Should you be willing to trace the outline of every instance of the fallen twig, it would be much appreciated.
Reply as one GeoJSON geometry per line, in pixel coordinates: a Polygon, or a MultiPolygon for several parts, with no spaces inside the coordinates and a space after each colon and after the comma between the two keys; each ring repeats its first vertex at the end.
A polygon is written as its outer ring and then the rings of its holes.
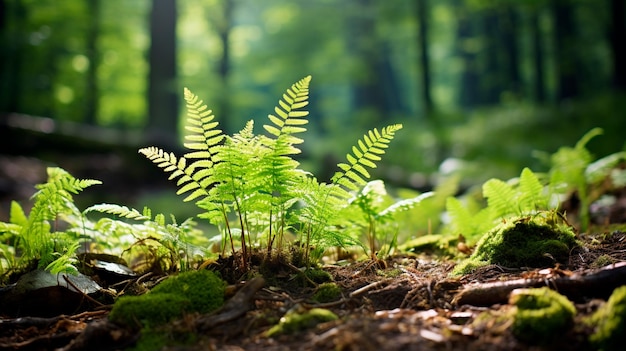
{"type": "Polygon", "coordinates": [[[607,298],[615,288],[626,284],[626,262],[620,262],[600,269],[582,272],[563,277],[553,277],[531,278],[484,283],[468,286],[458,293],[451,303],[457,305],[489,306],[498,303],[506,303],[511,291],[518,288],[534,288],[547,286],[566,296],[572,300],[577,301],[592,297],[607,298]]]}

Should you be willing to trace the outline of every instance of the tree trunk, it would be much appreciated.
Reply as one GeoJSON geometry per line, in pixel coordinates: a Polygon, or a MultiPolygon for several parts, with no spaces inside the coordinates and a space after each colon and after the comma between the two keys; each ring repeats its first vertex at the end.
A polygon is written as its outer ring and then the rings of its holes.
{"type": "Polygon", "coordinates": [[[505,58],[502,63],[504,67],[503,71],[505,79],[503,87],[515,95],[519,95],[521,86],[521,79],[519,61],[518,38],[518,33],[517,29],[519,25],[518,15],[513,5],[509,4],[504,4],[504,12],[500,17],[500,24],[499,28],[501,44],[503,48],[503,53],[505,58]]]}
{"type": "Polygon", "coordinates": [[[88,9],[91,20],[89,21],[87,34],[87,57],[89,61],[89,65],[86,77],[85,108],[84,122],[93,125],[97,124],[98,102],[99,98],[97,74],[99,63],[98,41],[100,33],[101,0],[88,0],[88,9]]]}
{"type": "Polygon", "coordinates": [[[539,13],[537,9],[533,9],[530,20],[530,25],[532,45],[532,61],[534,74],[533,87],[533,92],[534,100],[539,103],[542,103],[546,101],[545,79],[544,54],[542,43],[542,36],[539,19],[539,13]]]}
{"type": "Polygon", "coordinates": [[[216,114],[223,117],[220,117],[221,128],[228,133],[234,132],[231,125],[228,124],[230,112],[230,88],[229,80],[230,68],[230,49],[229,38],[232,27],[232,18],[235,4],[233,0],[223,0],[223,12],[221,18],[218,19],[217,28],[218,35],[222,44],[222,54],[219,61],[218,68],[218,72],[221,82],[221,86],[219,100],[219,109],[216,114]]]}
{"type": "Polygon", "coordinates": [[[555,49],[555,55],[557,67],[557,91],[556,96],[559,101],[576,97],[580,92],[580,83],[578,75],[581,72],[576,44],[577,36],[574,22],[572,5],[570,0],[553,0],[552,5],[552,11],[554,19],[555,49]]]}
{"type": "Polygon", "coordinates": [[[178,118],[178,94],[176,82],[176,33],[177,13],[176,0],[153,0],[150,18],[150,31],[151,43],[149,51],[148,113],[148,139],[156,145],[169,146],[177,145],[178,118]]]}
{"type": "Polygon", "coordinates": [[[466,39],[472,38],[474,34],[472,21],[466,12],[467,10],[462,7],[464,5],[460,5],[457,15],[458,21],[456,39],[456,43],[457,51],[463,63],[463,69],[461,73],[459,92],[459,104],[463,107],[474,107],[480,103],[479,78],[479,67],[476,49],[464,43],[469,41],[466,39]]]}
{"type": "Polygon", "coordinates": [[[611,47],[611,52],[613,60],[613,78],[612,83],[615,90],[626,91],[626,21],[625,4],[624,0],[611,0],[610,4],[611,14],[611,25],[609,35],[611,47]]]}
{"type": "Polygon", "coordinates": [[[418,37],[419,42],[418,43],[420,54],[421,81],[422,93],[421,99],[423,106],[424,115],[429,117],[433,109],[433,103],[431,93],[431,87],[430,64],[428,52],[429,41],[428,40],[428,28],[429,7],[428,0],[417,0],[417,16],[419,36],[418,37]]]}

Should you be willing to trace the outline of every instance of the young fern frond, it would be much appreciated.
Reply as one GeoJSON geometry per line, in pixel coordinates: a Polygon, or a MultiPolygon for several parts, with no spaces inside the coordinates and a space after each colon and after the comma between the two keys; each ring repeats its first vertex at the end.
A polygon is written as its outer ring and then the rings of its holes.
{"type": "Polygon", "coordinates": [[[264,125],[264,129],[277,139],[281,138],[285,139],[285,145],[291,146],[285,154],[299,154],[300,150],[290,145],[303,143],[303,140],[292,135],[304,132],[307,128],[301,127],[309,122],[305,117],[309,115],[308,111],[300,110],[304,107],[308,105],[309,85],[311,79],[310,75],[292,85],[283,95],[281,100],[279,100],[279,105],[274,108],[276,115],[270,114],[268,117],[273,125],[264,125]]]}
{"type": "Polygon", "coordinates": [[[544,187],[535,173],[528,168],[524,168],[521,174],[519,183],[518,192],[519,192],[518,205],[523,213],[524,212],[532,211],[540,209],[547,209],[548,203],[548,198],[544,193],[544,187]]]}
{"type": "Polygon", "coordinates": [[[517,194],[511,185],[499,179],[491,179],[483,184],[483,196],[487,198],[488,205],[492,210],[495,216],[500,217],[513,213],[517,211],[515,200],[517,194]]]}
{"type": "MultiPolygon", "coordinates": [[[[365,167],[376,168],[375,162],[382,160],[380,155],[384,154],[388,145],[394,137],[396,131],[402,128],[402,124],[394,124],[381,129],[381,133],[375,128],[364,135],[362,139],[358,141],[358,146],[352,146],[352,153],[346,154],[347,163],[339,163],[338,167],[342,170],[334,175],[332,179],[333,183],[341,185],[349,191],[358,191],[360,187],[365,186],[366,180],[370,178],[370,174],[365,167]]],[[[348,193],[344,194],[349,197],[348,193]]]]}
{"type": "MultiPolygon", "coordinates": [[[[61,247],[58,251],[55,247],[56,239],[52,237],[50,221],[55,220],[59,214],[68,214],[80,216],[80,212],[74,204],[71,194],[75,194],[92,185],[101,184],[100,181],[89,179],[77,179],[62,169],[50,167],[48,171],[48,179],[46,183],[37,185],[38,190],[33,197],[35,202],[28,217],[28,221],[21,228],[20,235],[23,252],[22,260],[39,260],[40,267],[46,267],[56,260],[55,252],[64,251],[60,258],[67,261],[73,253],[72,245],[68,243],[65,248],[61,247]]],[[[61,267],[65,270],[71,270],[64,264],[49,267],[61,267]]],[[[64,233],[54,233],[60,236],[64,233]]],[[[60,246],[64,246],[62,240],[60,246]]]]}
{"type": "Polygon", "coordinates": [[[185,128],[188,132],[185,138],[184,146],[192,151],[179,158],[174,155],[154,146],[140,149],[139,153],[143,154],[166,172],[171,173],[169,180],[177,179],[178,195],[190,193],[184,200],[186,203],[208,195],[208,190],[213,183],[211,180],[212,168],[214,164],[214,157],[219,146],[225,137],[220,129],[216,129],[219,123],[213,121],[214,117],[212,113],[195,94],[185,88],[184,97],[187,104],[187,124],[185,128]]]}
{"type": "Polygon", "coordinates": [[[85,214],[93,211],[115,215],[124,218],[135,220],[150,220],[150,214],[145,213],[145,209],[143,214],[136,209],[114,204],[97,204],[99,205],[94,205],[84,210],[85,214]]]}

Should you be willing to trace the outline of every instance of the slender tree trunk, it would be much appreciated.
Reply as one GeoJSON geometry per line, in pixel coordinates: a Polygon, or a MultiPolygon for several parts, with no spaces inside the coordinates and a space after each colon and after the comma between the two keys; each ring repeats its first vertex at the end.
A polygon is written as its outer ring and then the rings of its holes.
{"type": "Polygon", "coordinates": [[[87,38],[87,56],[89,60],[89,67],[87,71],[86,81],[85,104],[86,102],[84,121],[89,124],[97,124],[98,103],[99,99],[97,74],[99,63],[98,41],[100,34],[101,0],[88,0],[88,8],[91,19],[88,25],[87,38]]]}
{"type": "Polygon", "coordinates": [[[610,0],[611,23],[609,36],[611,47],[611,52],[613,60],[613,79],[612,83],[614,88],[621,91],[626,91],[626,27],[625,0],[610,0]]]}
{"type": "Polygon", "coordinates": [[[150,63],[148,94],[148,110],[149,114],[148,121],[148,134],[150,141],[157,145],[170,146],[177,144],[178,116],[178,94],[176,80],[176,36],[177,8],[175,0],[153,0],[150,18],[150,31],[151,43],[149,51],[149,65],[150,63]]]}
{"type": "Polygon", "coordinates": [[[484,25],[482,34],[487,43],[486,49],[482,52],[485,56],[485,68],[482,73],[481,84],[484,88],[482,94],[482,104],[496,104],[500,102],[500,96],[503,89],[502,79],[504,73],[500,61],[500,57],[503,49],[500,45],[499,21],[500,19],[498,13],[493,10],[487,10],[483,17],[484,25]]]}
{"type": "Polygon", "coordinates": [[[577,38],[576,33],[576,27],[574,23],[572,4],[571,0],[553,0],[552,5],[552,9],[554,20],[555,42],[555,50],[557,66],[557,100],[564,100],[578,96],[580,92],[580,81],[578,77],[580,73],[580,67],[576,42],[577,38]]]}
{"type": "Polygon", "coordinates": [[[219,109],[216,113],[221,116],[220,122],[223,130],[232,133],[232,126],[228,124],[230,111],[230,88],[229,80],[230,68],[230,47],[229,38],[232,27],[232,19],[234,8],[234,0],[222,0],[223,13],[220,19],[218,19],[217,29],[218,35],[222,44],[222,54],[218,66],[218,72],[221,82],[220,99],[219,109]]]}
{"type": "Polygon", "coordinates": [[[26,32],[25,28],[27,20],[27,10],[21,1],[15,1],[11,3],[2,0],[2,7],[0,10],[0,17],[2,17],[2,26],[0,27],[2,38],[3,52],[0,56],[0,68],[1,72],[0,87],[0,111],[5,112],[14,112],[20,110],[20,98],[23,87],[23,80],[19,78],[22,73],[22,54],[23,50],[20,46],[24,45],[26,32]],[[13,26],[9,27],[9,16],[12,18],[13,26]]]}
{"type": "Polygon", "coordinates": [[[423,104],[424,115],[429,117],[433,109],[433,102],[431,94],[431,83],[429,53],[428,47],[429,47],[428,29],[429,7],[428,0],[417,0],[417,15],[419,36],[418,37],[418,44],[420,52],[419,63],[420,61],[421,75],[421,84],[422,92],[421,100],[423,104]]]}
{"type": "Polygon", "coordinates": [[[517,13],[514,6],[510,4],[506,4],[500,21],[500,25],[501,41],[504,52],[505,59],[503,63],[506,80],[502,86],[517,96],[520,92],[521,84],[521,78],[519,61],[518,38],[519,37],[518,32],[519,21],[517,13]]]}
{"type": "Polygon", "coordinates": [[[456,39],[456,43],[457,51],[463,63],[463,69],[460,80],[459,104],[463,107],[474,107],[480,103],[479,78],[479,65],[476,51],[472,48],[464,44],[467,38],[473,37],[473,24],[462,5],[460,5],[457,16],[458,20],[456,39]]]}
{"type": "Polygon", "coordinates": [[[544,57],[544,53],[542,43],[542,35],[539,20],[539,13],[537,9],[533,9],[530,20],[530,25],[532,45],[532,61],[534,74],[533,87],[534,100],[539,103],[544,103],[546,99],[544,57]]]}

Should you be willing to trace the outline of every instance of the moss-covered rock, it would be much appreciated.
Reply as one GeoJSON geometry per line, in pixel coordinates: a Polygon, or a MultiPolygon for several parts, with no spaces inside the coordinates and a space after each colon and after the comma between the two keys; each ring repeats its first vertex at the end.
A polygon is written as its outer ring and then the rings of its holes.
{"type": "Polygon", "coordinates": [[[557,262],[566,263],[568,259],[571,248],[576,245],[575,234],[570,226],[559,223],[554,218],[554,212],[543,212],[532,216],[511,218],[498,225],[492,230],[484,235],[478,242],[474,252],[469,258],[459,263],[452,272],[452,275],[460,275],[469,273],[479,267],[490,264],[495,264],[507,267],[534,267],[538,268],[554,266],[557,262]]]}
{"type": "Polygon", "coordinates": [[[573,319],[576,312],[574,305],[565,297],[546,287],[534,289],[516,289],[511,294],[509,302],[517,307],[512,311],[514,320],[512,327],[512,331],[515,336],[521,340],[531,343],[546,343],[560,335],[572,325],[573,319]]]}
{"type": "Polygon", "coordinates": [[[290,310],[281,318],[279,323],[268,330],[265,336],[272,337],[282,334],[289,334],[301,331],[314,326],[320,323],[331,321],[338,319],[337,315],[326,309],[318,308],[314,308],[309,310],[300,309],[290,310]]]}
{"type": "Polygon", "coordinates": [[[136,328],[157,326],[181,317],[185,313],[193,312],[206,313],[215,310],[223,305],[225,288],[226,284],[214,272],[203,270],[185,272],[178,275],[169,277],[154,288],[148,293],[138,296],[123,296],[116,301],[108,318],[114,322],[136,328]]]}
{"type": "Polygon", "coordinates": [[[597,349],[606,351],[613,350],[622,350],[626,344],[626,285],[614,290],[606,304],[599,308],[591,317],[588,322],[595,326],[595,331],[590,337],[590,341],[597,349]]]}

